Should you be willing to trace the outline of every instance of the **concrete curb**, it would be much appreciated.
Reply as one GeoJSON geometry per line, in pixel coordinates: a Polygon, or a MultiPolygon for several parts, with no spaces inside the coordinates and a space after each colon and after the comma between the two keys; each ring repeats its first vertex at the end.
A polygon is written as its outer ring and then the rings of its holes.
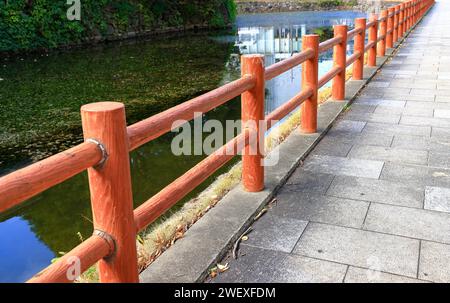
{"type": "Polygon", "coordinates": [[[393,49],[389,49],[386,56],[377,58],[377,67],[364,67],[364,79],[359,81],[351,80],[346,82],[346,100],[340,101],[328,101],[319,106],[318,117],[318,133],[307,135],[294,131],[288,138],[266,157],[266,162],[271,160],[279,154],[279,160],[276,165],[266,167],[265,188],[261,193],[251,193],[245,192],[240,185],[233,189],[213,208],[188,230],[183,238],[179,240],[140,274],[140,281],[144,283],[166,282],[171,283],[182,283],[203,282],[208,275],[209,268],[215,265],[227,254],[234,243],[247,228],[254,222],[254,218],[273,198],[294,171],[326,134],[340,114],[350,105],[359,93],[376,74],[379,69],[393,56],[404,40],[410,33],[409,31],[402,40],[397,43],[393,49]]]}

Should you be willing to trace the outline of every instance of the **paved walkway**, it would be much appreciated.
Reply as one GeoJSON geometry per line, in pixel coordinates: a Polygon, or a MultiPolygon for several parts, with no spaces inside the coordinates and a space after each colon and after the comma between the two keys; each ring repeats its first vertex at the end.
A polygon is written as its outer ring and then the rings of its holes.
{"type": "Polygon", "coordinates": [[[417,282],[423,281],[450,282],[450,1],[440,1],[407,40],[395,58],[387,64],[334,126],[283,188],[269,211],[255,223],[247,241],[240,245],[238,260],[228,259],[230,269],[213,280],[219,282],[417,282]]]}

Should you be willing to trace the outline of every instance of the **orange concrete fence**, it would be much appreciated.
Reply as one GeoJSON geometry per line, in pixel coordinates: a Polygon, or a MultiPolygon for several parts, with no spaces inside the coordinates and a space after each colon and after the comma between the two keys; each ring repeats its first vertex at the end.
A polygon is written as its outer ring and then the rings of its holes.
{"type": "MultiPolygon", "coordinates": [[[[364,54],[368,52],[368,66],[376,66],[376,56],[384,56],[387,48],[391,48],[409,29],[415,25],[433,4],[435,0],[412,0],[380,12],[380,18],[373,13],[367,24],[365,18],[355,19],[355,28],[349,31],[346,25],[335,25],[333,38],[319,44],[319,38],[316,34],[302,36],[303,51],[287,59],[265,68],[263,55],[244,55],[241,63],[242,77],[212,91],[127,127],[124,104],[114,102],[104,102],[85,105],[81,108],[82,122],[85,142],[70,149],[0,178],[0,213],[5,211],[87,169],[89,178],[94,227],[94,234],[78,246],[32,278],[28,282],[73,282],[73,277],[67,274],[77,266],[81,274],[97,262],[101,282],[139,282],[138,273],[136,243],[136,234],[155,220],[227,162],[239,151],[249,149],[248,139],[255,134],[259,144],[264,144],[264,131],[258,127],[263,120],[268,128],[294,110],[302,106],[301,132],[314,133],[317,129],[317,101],[318,89],[332,80],[332,99],[341,100],[345,98],[345,72],[347,67],[353,63],[353,79],[361,80],[363,76],[364,54]],[[192,120],[197,112],[205,113],[242,94],[242,133],[213,153],[133,211],[129,152],[150,141],[170,131],[173,123],[178,120],[192,120]],[[294,98],[264,117],[264,94],[265,82],[302,63],[302,90],[294,98]],[[334,52],[334,67],[322,77],[318,77],[318,55],[332,48],[334,52]],[[346,57],[347,42],[354,38],[354,54],[346,57]],[[365,31],[368,31],[368,43],[365,44],[365,31]]],[[[256,154],[244,153],[243,158],[242,184],[247,191],[258,192],[264,188],[264,168],[262,164],[263,154],[259,148],[256,154]]]]}

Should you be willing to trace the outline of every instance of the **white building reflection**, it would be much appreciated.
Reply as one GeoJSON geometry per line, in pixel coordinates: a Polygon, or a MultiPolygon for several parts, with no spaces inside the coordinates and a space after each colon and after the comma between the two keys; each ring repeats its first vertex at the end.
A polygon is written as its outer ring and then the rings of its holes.
{"type": "MultiPolygon", "coordinates": [[[[302,36],[311,33],[313,29],[324,28],[330,29],[334,24],[346,24],[351,27],[353,24],[353,18],[336,18],[334,19],[313,19],[312,21],[297,25],[290,22],[286,25],[262,26],[242,26],[238,27],[235,45],[238,48],[241,55],[248,54],[263,54],[265,57],[265,63],[266,67],[285,59],[302,50],[302,36]]],[[[266,83],[266,113],[270,112],[300,92],[301,84],[301,68],[299,66],[271,80],[266,83]]],[[[332,50],[321,54],[319,61],[319,77],[327,72],[332,66],[332,50]]],[[[348,47],[349,54],[351,51],[351,43],[348,47]]]]}
{"type": "Polygon", "coordinates": [[[292,54],[301,50],[301,37],[306,34],[306,25],[298,25],[300,26],[280,27],[246,27],[238,29],[238,35],[236,45],[239,49],[241,54],[264,54],[266,57],[267,63],[272,64],[288,57],[292,54]]]}

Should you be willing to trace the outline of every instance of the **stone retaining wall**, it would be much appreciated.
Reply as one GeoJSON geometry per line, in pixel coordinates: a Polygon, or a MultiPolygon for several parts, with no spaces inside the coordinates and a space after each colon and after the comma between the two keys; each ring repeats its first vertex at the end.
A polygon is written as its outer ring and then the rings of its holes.
{"type": "Polygon", "coordinates": [[[375,11],[395,4],[397,2],[374,0],[344,0],[342,5],[332,5],[323,0],[311,1],[290,0],[280,1],[261,1],[256,0],[254,1],[237,1],[238,14],[261,13],[281,12],[298,11],[330,10],[346,10],[375,11]]]}

